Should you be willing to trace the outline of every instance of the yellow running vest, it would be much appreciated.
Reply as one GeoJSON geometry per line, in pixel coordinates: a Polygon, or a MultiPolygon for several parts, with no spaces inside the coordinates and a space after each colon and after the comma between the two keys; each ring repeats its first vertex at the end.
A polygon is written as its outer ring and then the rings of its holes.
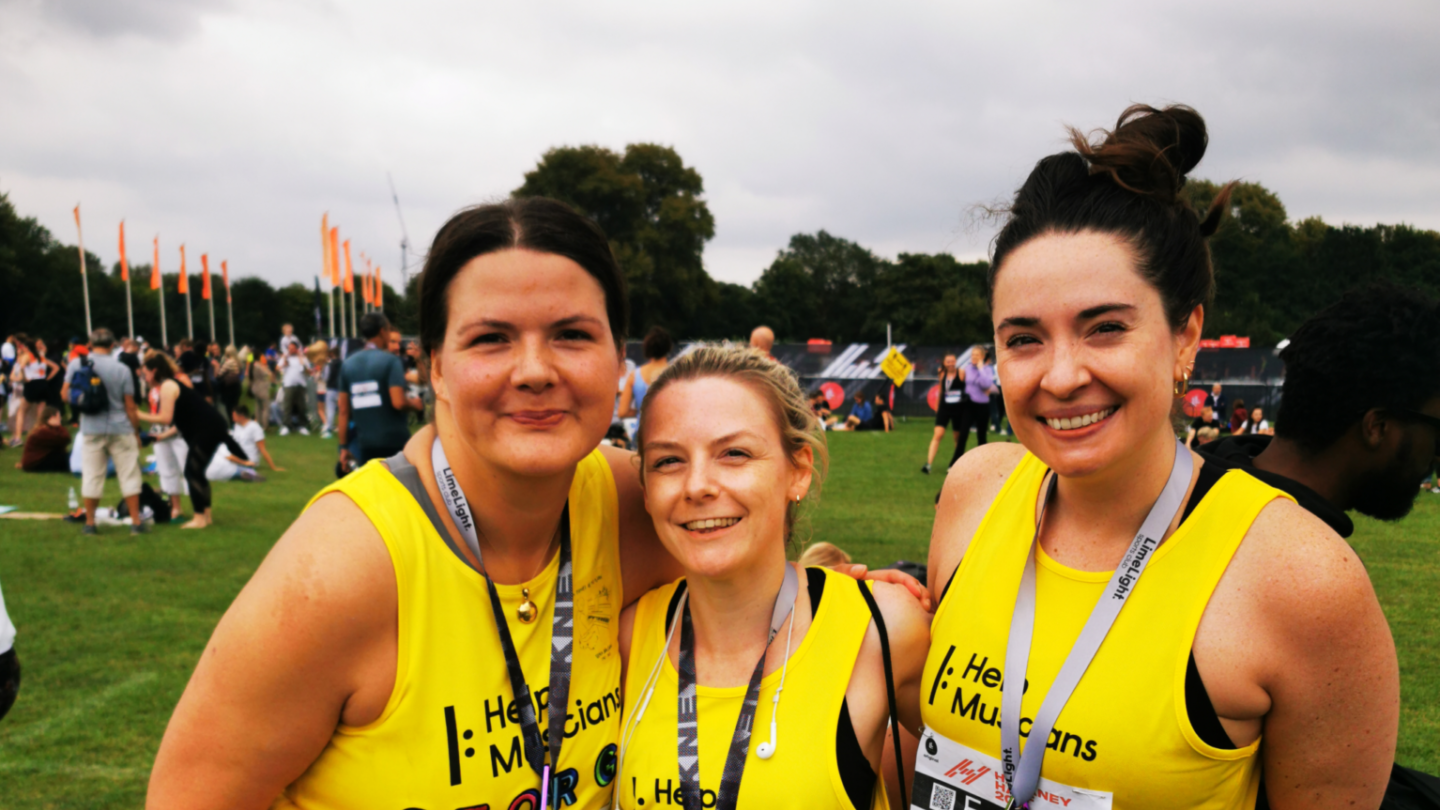
{"type": "MultiPolygon", "coordinates": [[[[805,636],[792,652],[777,721],[778,743],[774,755],[766,761],[755,755],[754,747],[768,740],[773,697],[783,675],[779,668],[762,679],[750,750],[743,776],[736,810],[791,808],[851,808],[836,760],[836,735],[841,706],[859,652],[872,617],[852,578],[822,568],[828,580],[822,601],[805,636]]],[[[648,706],[630,740],[618,783],[620,806],[632,810],[680,810],[682,798],[679,776],[677,737],[677,669],[667,658],[648,706]]],[[[700,774],[704,807],[712,807],[747,687],[698,687],[700,774]]],[[[640,691],[665,646],[667,609],[680,581],[646,593],[637,604],[626,682],[626,718],[635,711],[640,691]]],[[[872,810],[888,810],[883,779],[877,778],[872,810]]],[[[771,643],[784,643],[784,630],[771,643]]]]}
{"type": "MultiPolygon", "coordinates": [[[[535,810],[539,802],[539,777],[525,761],[516,707],[484,579],[448,548],[413,497],[377,460],[321,491],[344,493],[364,511],[385,542],[395,569],[398,594],[398,651],[395,687],[379,719],[363,727],[340,726],[320,756],[278,799],[273,807],[338,810],[457,810],[535,810]]],[[[574,652],[569,714],[559,763],[560,777],[569,788],[552,807],[597,808],[609,806],[621,712],[618,618],[622,605],[615,484],[608,464],[597,450],[580,462],[569,495],[575,607],[574,652]]],[[[542,731],[546,734],[550,644],[558,553],[537,577],[525,584],[497,585],[542,731]],[[514,617],[525,586],[539,609],[539,617],[527,626],[514,617]]]]}
{"type": "MultiPolygon", "coordinates": [[[[1225,473],[1174,533],[1159,548],[1055,724],[1043,763],[1042,778],[1075,788],[1112,794],[1115,810],[1179,807],[1216,810],[1254,807],[1260,778],[1259,740],[1237,750],[1216,749],[1202,741],[1189,722],[1185,701],[1185,675],[1195,633],[1210,596],[1255,517],[1270,501],[1287,495],[1238,470],[1225,473]]],[[[1008,479],[979,526],[934,619],[921,693],[922,719],[927,730],[998,760],[1001,752],[1000,709],[1008,633],[1027,552],[1035,531],[1036,506],[1046,466],[1027,453],[1008,479]]],[[[1021,714],[1022,754],[1031,722],[1085,622],[1106,587],[1111,572],[1086,572],[1065,567],[1037,548],[1035,629],[1021,714]]],[[[963,758],[935,766],[973,791],[992,791],[1004,784],[1002,775],[963,758]]],[[[1051,805],[1042,789],[1029,806],[1060,808],[1059,798],[1051,805]]],[[[931,741],[922,738],[920,757],[937,750],[931,741]]]]}

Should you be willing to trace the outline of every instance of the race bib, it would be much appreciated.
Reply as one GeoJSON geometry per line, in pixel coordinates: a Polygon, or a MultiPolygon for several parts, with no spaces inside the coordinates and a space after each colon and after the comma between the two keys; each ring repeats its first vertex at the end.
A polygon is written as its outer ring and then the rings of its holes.
{"type": "MultiPolygon", "coordinates": [[[[944,737],[927,728],[923,730],[916,761],[911,803],[912,810],[984,810],[1007,807],[1009,794],[999,760],[944,737]]],[[[1066,810],[1111,810],[1113,793],[1066,786],[1042,777],[1028,807],[1032,810],[1055,808],[1066,810]]]]}
{"type": "Polygon", "coordinates": [[[375,381],[366,381],[352,384],[350,389],[352,409],[362,409],[380,407],[383,401],[379,392],[379,383],[375,381]]]}
{"type": "Polygon", "coordinates": [[[957,389],[946,393],[945,398],[945,402],[948,404],[953,404],[961,402],[961,392],[957,389]]]}

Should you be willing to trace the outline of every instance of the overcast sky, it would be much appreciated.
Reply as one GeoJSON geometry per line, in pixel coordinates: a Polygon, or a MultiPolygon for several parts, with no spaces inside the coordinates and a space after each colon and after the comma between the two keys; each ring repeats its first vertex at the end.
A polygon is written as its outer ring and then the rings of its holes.
{"type": "Polygon", "coordinates": [[[1293,220],[1317,214],[1333,223],[1403,222],[1440,230],[1440,4],[1432,0],[1140,3],[1105,2],[861,3],[731,0],[720,2],[330,2],[326,0],[0,0],[0,191],[68,243],[76,238],[70,208],[81,201],[87,247],[110,263],[117,258],[116,223],[124,217],[133,261],[149,261],[151,237],[161,235],[163,269],[176,270],[178,244],[279,284],[310,280],[320,266],[319,221],[323,212],[397,281],[400,231],[385,177],[392,172],[413,246],[422,253],[438,227],[458,207],[507,195],[550,146],[650,141],[673,146],[703,177],[718,233],[706,250],[706,267],[719,279],[749,284],[794,233],[826,229],[892,257],[899,252],[951,252],[963,258],[982,257],[993,229],[971,224],[970,207],[1011,194],[1037,159],[1062,147],[1064,125],[1107,127],[1130,102],[1192,104],[1208,119],[1212,145],[1196,176],[1258,181],[1279,194],[1293,220]]]}

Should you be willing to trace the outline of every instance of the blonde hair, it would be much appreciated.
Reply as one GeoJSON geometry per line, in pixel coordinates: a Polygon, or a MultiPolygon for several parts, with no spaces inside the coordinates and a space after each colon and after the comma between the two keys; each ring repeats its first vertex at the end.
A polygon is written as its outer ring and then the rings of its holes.
{"type": "Polygon", "coordinates": [[[803,567],[815,566],[822,567],[831,567],[838,564],[847,564],[851,562],[850,555],[836,546],[824,541],[807,545],[797,561],[803,567]]]}
{"type": "MultiPolygon", "coordinates": [[[[781,436],[783,450],[795,465],[797,456],[808,447],[813,455],[811,486],[803,500],[817,500],[829,463],[823,428],[811,408],[808,399],[790,370],[763,352],[748,347],[716,345],[706,345],[697,348],[668,365],[650,385],[642,404],[636,446],[640,464],[642,484],[644,479],[645,429],[652,404],[666,387],[673,383],[710,378],[731,379],[748,385],[768,404],[781,436]]],[[[786,542],[790,540],[797,517],[797,503],[787,503],[785,531],[786,542]]]]}
{"type": "Polygon", "coordinates": [[[323,341],[317,341],[305,348],[304,352],[312,364],[319,362],[322,359],[328,359],[329,353],[329,346],[323,341]]]}

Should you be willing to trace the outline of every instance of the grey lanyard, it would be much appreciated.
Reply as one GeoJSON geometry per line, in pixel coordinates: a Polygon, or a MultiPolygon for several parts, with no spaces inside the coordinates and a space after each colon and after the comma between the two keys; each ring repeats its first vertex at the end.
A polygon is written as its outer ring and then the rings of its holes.
{"type": "Polygon", "coordinates": [[[1036,792],[1047,742],[1057,718],[1080,681],[1144,571],[1177,512],[1181,509],[1192,476],[1193,460],[1189,451],[1177,441],[1175,458],[1170,477],[1087,620],[1036,714],[1028,739],[1030,743],[1022,758],[1019,747],[1022,700],[1035,621],[1036,601],[1036,547],[1045,510],[1055,489],[1052,478],[1030,546],[1015,605],[1007,646],[1001,717],[1002,759],[1004,774],[1011,796],[1010,807],[1025,807],[1036,792]]]}
{"type": "MultiPolygon", "coordinates": [[[[784,578],[772,612],[772,619],[765,648],[751,676],[732,738],[714,805],[715,810],[734,810],[746,762],[768,647],[792,611],[798,589],[798,577],[793,566],[786,563],[784,578]]],[[[682,610],[677,690],[678,710],[678,758],[683,804],[687,809],[703,807],[699,770],[698,733],[698,693],[694,654],[694,641],[688,598],[682,610]]]]}
{"type": "MultiPolygon", "coordinates": [[[[489,576],[485,578],[512,689],[519,712],[526,760],[541,779],[540,808],[545,808],[549,797],[557,796],[558,766],[567,709],[572,666],[573,608],[573,585],[568,500],[560,524],[559,570],[556,585],[556,601],[552,623],[551,660],[547,707],[547,717],[551,727],[548,735],[550,759],[548,765],[544,761],[544,748],[531,697],[495,584],[489,576]]],[[[477,561],[482,561],[473,512],[453,473],[438,435],[432,446],[432,461],[436,482],[454,523],[477,561]]]]}

